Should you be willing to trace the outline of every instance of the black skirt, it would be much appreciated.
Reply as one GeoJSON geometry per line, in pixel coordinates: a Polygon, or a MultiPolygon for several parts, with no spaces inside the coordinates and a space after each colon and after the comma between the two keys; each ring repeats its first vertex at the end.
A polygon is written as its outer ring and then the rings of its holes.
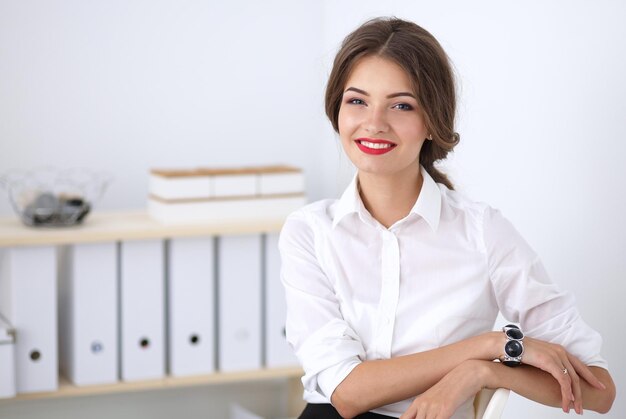
{"type": "MultiPolygon", "coordinates": [[[[342,419],[342,418],[334,407],[330,404],[310,404],[309,402],[299,417],[299,419],[342,419]]],[[[371,412],[367,412],[356,416],[355,419],[383,419],[387,418],[392,419],[396,419],[396,418],[371,412]]]]}

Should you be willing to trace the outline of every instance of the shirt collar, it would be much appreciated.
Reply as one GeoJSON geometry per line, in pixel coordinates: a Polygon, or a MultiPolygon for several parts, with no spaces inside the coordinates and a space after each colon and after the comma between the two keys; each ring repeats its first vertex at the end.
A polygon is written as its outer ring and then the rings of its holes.
{"type": "Polygon", "coordinates": [[[429,225],[433,231],[437,231],[441,213],[441,193],[437,184],[423,166],[420,166],[420,170],[423,178],[423,184],[418,198],[410,212],[421,216],[429,225]]]}
{"type": "Polygon", "coordinates": [[[356,173],[350,183],[343,193],[337,204],[333,220],[332,227],[335,228],[338,223],[345,217],[350,214],[355,213],[359,214],[360,212],[365,210],[358,191],[358,178],[356,173]]]}
{"type": "MultiPolygon", "coordinates": [[[[439,188],[432,178],[424,168],[420,165],[420,170],[423,177],[423,184],[419,196],[410,213],[419,215],[427,222],[433,231],[437,230],[439,224],[441,208],[441,196],[439,188]]],[[[338,201],[333,219],[332,227],[335,228],[343,218],[350,214],[355,213],[359,215],[362,220],[367,212],[363,204],[358,191],[358,178],[356,173],[351,182],[338,201]]]]}

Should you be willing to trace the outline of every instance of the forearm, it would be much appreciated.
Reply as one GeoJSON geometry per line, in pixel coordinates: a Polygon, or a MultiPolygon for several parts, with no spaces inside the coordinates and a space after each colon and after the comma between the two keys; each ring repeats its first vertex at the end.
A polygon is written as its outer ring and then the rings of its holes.
{"type": "MultiPolygon", "coordinates": [[[[485,384],[490,388],[507,388],[524,397],[542,404],[555,407],[560,407],[562,398],[560,384],[548,373],[528,365],[523,365],[517,368],[510,368],[498,363],[492,363],[488,366],[491,374],[487,374],[488,380],[485,384]]],[[[597,367],[590,367],[594,375],[607,387],[603,390],[593,387],[583,379],[580,380],[581,385],[583,408],[601,413],[605,413],[610,409],[615,397],[615,386],[609,373],[604,369],[597,367]]]]}
{"type": "Polygon", "coordinates": [[[501,340],[501,333],[490,332],[439,348],[414,354],[383,360],[366,361],[358,365],[337,387],[333,393],[331,399],[332,403],[344,417],[351,417],[378,407],[410,398],[427,390],[464,361],[472,359],[491,360],[498,356],[497,349],[501,340]]]}

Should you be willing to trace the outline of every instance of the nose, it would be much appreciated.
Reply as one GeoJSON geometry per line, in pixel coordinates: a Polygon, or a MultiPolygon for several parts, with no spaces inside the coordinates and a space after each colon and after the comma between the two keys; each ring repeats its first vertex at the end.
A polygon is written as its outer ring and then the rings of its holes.
{"type": "Polygon", "coordinates": [[[384,108],[380,107],[370,108],[370,111],[368,112],[367,119],[365,122],[364,127],[368,133],[373,134],[380,133],[388,131],[389,126],[384,108]]]}

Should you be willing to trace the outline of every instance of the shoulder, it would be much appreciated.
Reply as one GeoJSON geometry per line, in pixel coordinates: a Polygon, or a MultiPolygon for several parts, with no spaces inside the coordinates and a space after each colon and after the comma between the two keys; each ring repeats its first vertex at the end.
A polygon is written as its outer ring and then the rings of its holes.
{"type": "Polygon", "coordinates": [[[313,202],[308,204],[291,213],[287,218],[285,222],[285,226],[291,224],[304,222],[309,224],[314,223],[332,222],[333,212],[334,214],[334,208],[337,202],[337,199],[326,199],[313,202]]]}
{"type": "Polygon", "coordinates": [[[311,241],[316,233],[330,227],[332,223],[334,211],[337,201],[336,199],[324,199],[306,205],[291,213],[286,219],[281,230],[280,237],[280,242],[307,242],[311,241]]]}
{"type": "Polygon", "coordinates": [[[464,229],[475,234],[477,245],[491,257],[503,257],[510,251],[520,255],[524,255],[525,260],[532,260],[536,258],[536,254],[512,223],[500,210],[484,202],[473,200],[461,192],[448,190],[445,186],[439,185],[442,192],[442,215],[443,219],[447,206],[448,217],[464,223],[464,229]]]}
{"type": "Polygon", "coordinates": [[[483,201],[478,201],[473,199],[464,193],[456,190],[450,190],[444,185],[438,184],[441,192],[442,200],[442,211],[445,210],[458,214],[457,215],[461,213],[476,220],[482,227],[492,227],[496,226],[503,227],[508,226],[512,227],[510,221],[504,216],[500,210],[483,201]]]}
{"type": "Polygon", "coordinates": [[[524,241],[510,221],[496,208],[485,202],[472,199],[463,192],[448,189],[443,185],[439,185],[442,199],[441,221],[457,231],[461,232],[471,238],[475,245],[484,252],[491,253],[497,248],[523,245],[524,241]]]}
{"type": "Polygon", "coordinates": [[[460,217],[473,222],[482,228],[483,220],[486,214],[495,210],[486,203],[481,201],[476,201],[464,193],[456,190],[451,190],[442,184],[437,184],[440,190],[442,202],[442,217],[452,217],[457,219],[460,217]]]}

